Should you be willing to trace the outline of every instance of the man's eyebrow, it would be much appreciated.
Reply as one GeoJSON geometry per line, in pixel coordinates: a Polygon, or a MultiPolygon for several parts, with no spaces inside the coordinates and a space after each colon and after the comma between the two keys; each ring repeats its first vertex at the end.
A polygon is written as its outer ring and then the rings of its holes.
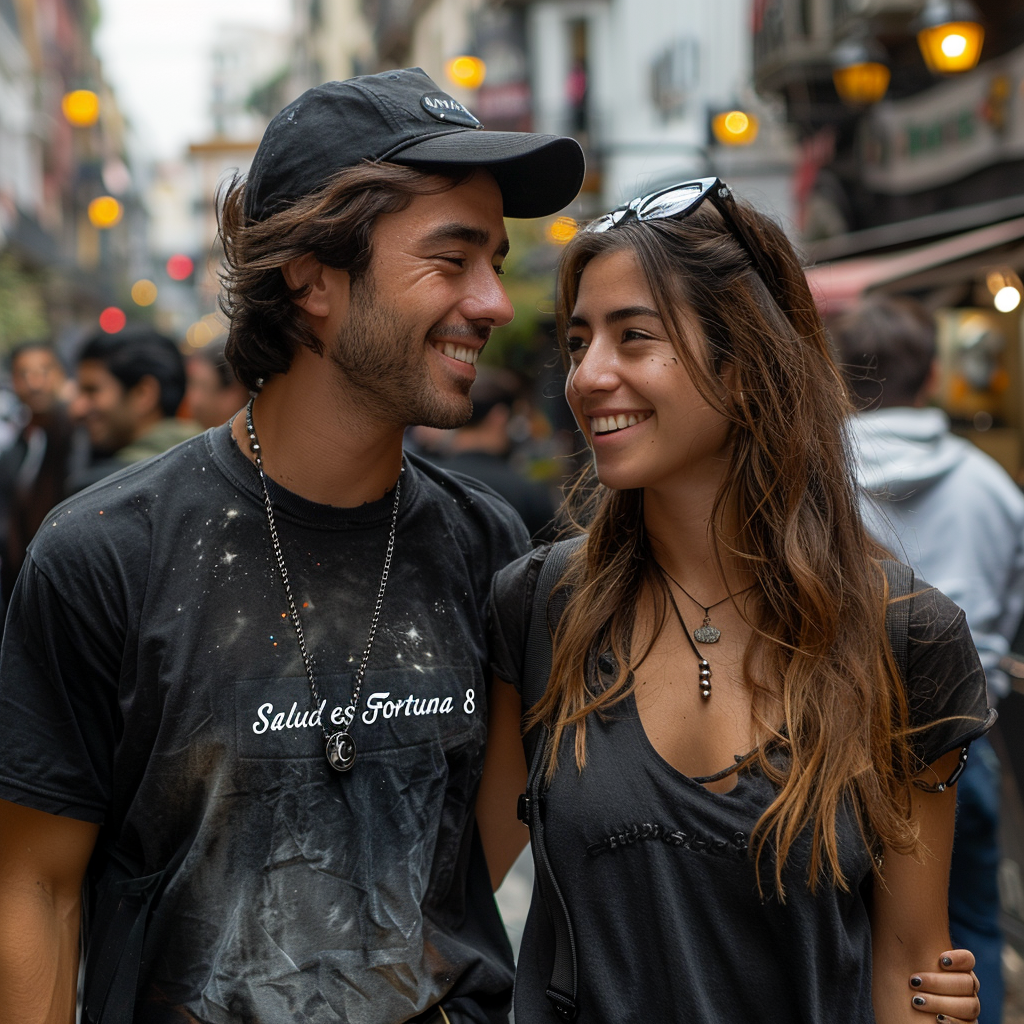
{"type": "MultiPolygon", "coordinates": [[[[457,223],[442,224],[422,239],[425,245],[434,245],[452,241],[461,241],[482,248],[486,248],[492,239],[489,232],[483,229],[457,223]]],[[[506,256],[509,251],[509,240],[505,237],[495,250],[497,255],[506,256]]]]}

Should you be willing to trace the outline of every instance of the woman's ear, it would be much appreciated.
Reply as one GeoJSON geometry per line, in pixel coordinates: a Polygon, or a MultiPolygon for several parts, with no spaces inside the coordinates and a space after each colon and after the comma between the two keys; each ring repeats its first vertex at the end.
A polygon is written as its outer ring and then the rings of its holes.
{"type": "Polygon", "coordinates": [[[339,271],[330,271],[310,253],[284,263],[281,268],[287,287],[295,294],[293,301],[312,317],[326,317],[331,313],[333,304],[337,301],[337,276],[341,274],[347,286],[348,273],[339,271]]]}

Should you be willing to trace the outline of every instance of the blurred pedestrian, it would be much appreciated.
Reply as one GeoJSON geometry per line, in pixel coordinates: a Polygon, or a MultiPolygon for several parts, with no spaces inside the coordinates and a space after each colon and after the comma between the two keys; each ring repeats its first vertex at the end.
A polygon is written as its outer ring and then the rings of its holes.
{"type": "Polygon", "coordinates": [[[98,333],[88,338],[79,352],[77,371],[78,394],[72,405],[72,413],[87,429],[92,447],[92,458],[89,465],[70,479],[69,488],[73,493],[131,464],[161,453],[199,432],[198,425],[191,421],[179,419],[175,416],[185,394],[186,380],[184,360],[174,341],[151,328],[132,326],[114,334],[98,333]]]}
{"type": "Polygon", "coordinates": [[[186,407],[191,418],[204,429],[219,426],[229,419],[248,402],[249,392],[238,379],[225,355],[225,339],[216,339],[188,356],[186,363],[187,384],[186,393],[186,407]]]}
{"type": "MultiPolygon", "coordinates": [[[[936,396],[938,373],[935,320],[919,303],[907,298],[872,297],[834,322],[831,329],[838,357],[859,411],[851,422],[866,523],[879,541],[913,566],[920,576],[949,596],[964,612],[987,677],[990,704],[1007,693],[1010,682],[998,666],[1018,628],[1024,608],[1024,496],[1006,471],[975,446],[952,433],[946,413],[930,405],[936,396]]],[[[974,951],[983,996],[981,1022],[993,1024],[1001,1020],[1003,993],[997,878],[1000,776],[998,760],[988,739],[978,739],[958,785],[956,830],[948,895],[952,941],[974,951]]]]}
{"type": "Polygon", "coordinates": [[[513,442],[509,431],[517,402],[521,400],[522,385],[514,372],[494,367],[480,366],[470,393],[473,407],[471,417],[466,425],[455,430],[431,435],[437,447],[424,449],[425,457],[444,469],[464,473],[485,483],[508,501],[519,513],[533,539],[553,540],[555,505],[550,490],[542,484],[529,479],[512,464],[513,442]]]}
{"type": "Polygon", "coordinates": [[[0,593],[5,604],[23,562],[27,546],[49,511],[66,497],[69,477],[81,472],[89,457],[88,440],[83,430],[75,425],[64,400],[68,379],[61,359],[50,344],[40,341],[26,343],[14,349],[9,358],[12,388],[26,411],[27,419],[11,446],[0,455],[0,593]]]}

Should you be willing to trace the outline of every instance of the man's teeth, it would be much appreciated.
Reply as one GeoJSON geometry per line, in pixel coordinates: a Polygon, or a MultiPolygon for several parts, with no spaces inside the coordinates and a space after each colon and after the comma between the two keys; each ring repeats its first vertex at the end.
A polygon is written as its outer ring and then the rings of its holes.
{"type": "Polygon", "coordinates": [[[616,416],[598,417],[590,419],[592,434],[599,434],[612,432],[636,425],[649,417],[650,413],[640,414],[620,414],[616,416]]]}
{"type": "Polygon", "coordinates": [[[442,350],[444,355],[459,361],[473,365],[477,363],[479,353],[478,349],[454,345],[450,343],[445,343],[442,350]]]}

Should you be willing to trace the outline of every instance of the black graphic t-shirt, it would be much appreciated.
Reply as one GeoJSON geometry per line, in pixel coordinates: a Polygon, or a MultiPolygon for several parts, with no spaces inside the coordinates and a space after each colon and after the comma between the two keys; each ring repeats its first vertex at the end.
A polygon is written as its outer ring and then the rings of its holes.
{"type": "MultiPolygon", "coordinates": [[[[786,903],[772,895],[772,865],[762,870],[767,895],[760,898],[749,843],[753,828],[778,792],[760,771],[743,771],[730,792],[716,793],[674,768],[658,754],[645,732],[631,697],[604,716],[591,715],[587,724],[587,764],[580,773],[574,768],[574,733],[568,729],[560,753],[560,768],[545,796],[545,831],[553,872],[569,907],[577,945],[579,1015],[588,1024],[633,1024],[683,1020],[697,1024],[766,1020],[798,1024],[869,1024],[875,1019],[871,1002],[871,935],[868,909],[873,878],[871,857],[851,815],[841,815],[837,823],[841,866],[851,888],[847,893],[825,884],[812,896],[806,883],[810,851],[809,835],[801,836],[785,865],[786,903]]],[[[984,678],[962,612],[939,592],[928,589],[914,597],[909,636],[908,694],[913,725],[936,724],[916,737],[917,754],[927,763],[981,735],[990,724],[984,678]]],[[[508,566],[495,579],[491,614],[495,675],[521,687],[525,636],[543,549],[508,566]]],[[[535,888],[517,965],[515,1016],[532,1024],[552,1024],[559,1020],[545,994],[551,977],[554,950],[550,920],[535,888]]],[[[595,659],[594,670],[612,680],[616,666],[607,653],[595,659]]]]}
{"type": "Polygon", "coordinates": [[[492,573],[527,548],[526,532],[510,507],[481,485],[406,458],[393,562],[352,736],[359,752],[351,772],[338,774],[325,762],[320,720],[336,722],[350,699],[383,567],[394,495],[351,510],[318,505],[271,486],[279,533],[322,699],[314,705],[273,552],[258,476],[223,426],[104,482],[54,510],[37,537],[12,599],[0,664],[0,796],[44,811],[98,823],[151,872],[172,866],[147,934],[138,1020],[267,1024],[330,1021],[394,1024],[443,999],[453,1021],[505,1021],[512,975],[511,955],[495,908],[472,813],[486,736],[486,600],[492,573]]]}

